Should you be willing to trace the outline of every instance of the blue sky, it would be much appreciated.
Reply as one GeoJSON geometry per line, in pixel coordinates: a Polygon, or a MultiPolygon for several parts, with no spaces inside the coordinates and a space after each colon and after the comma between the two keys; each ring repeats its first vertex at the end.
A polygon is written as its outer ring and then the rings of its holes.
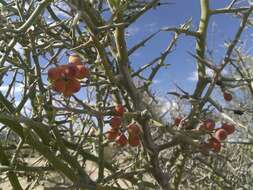
{"type": "MultiPolygon", "coordinates": [[[[150,11],[139,19],[139,20],[127,29],[128,35],[127,40],[127,44],[129,48],[136,44],[139,41],[160,28],[165,27],[178,26],[190,18],[192,18],[192,23],[193,29],[196,29],[198,25],[200,17],[200,5],[199,0],[170,0],[172,4],[161,6],[160,7],[150,11]]],[[[163,96],[167,92],[175,89],[174,83],[176,83],[185,90],[190,92],[194,90],[196,79],[195,74],[196,68],[195,61],[187,52],[189,51],[193,53],[195,52],[195,40],[191,37],[186,37],[182,35],[179,40],[176,49],[167,57],[166,62],[171,65],[165,69],[161,70],[155,79],[153,89],[162,92],[163,96]]],[[[218,63],[222,58],[226,49],[224,47],[224,42],[232,39],[239,25],[240,20],[232,15],[218,15],[211,18],[208,30],[208,48],[213,51],[214,60],[218,63]]],[[[172,37],[172,33],[162,32],[154,38],[138,51],[130,57],[131,64],[136,68],[147,63],[158,56],[162,50],[166,48],[172,37]]],[[[229,4],[230,0],[210,0],[212,9],[225,7],[229,4]]],[[[243,34],[243,39],[247,39],[246,49],[251,51],[250,47],[252,43],[250,36],[252,31],[248,30],[243,34]]],[[[20,51],[22,48],[17,44],[16,49],[20,51]]],[[[6,86],[1,86],[0,90],[3,90],[7,88],[6,86]]],[[[21,90],[22,86],[16,90],[16,92],[21,90]]],[[[243,4],[247,5],[246,0],[243,4]]],[[[60,14],[61,18],[65,15],[60,14]]]]}
{"type": "MultiPolygon", "coordinates": [[[[187,19],[192,18],[193,29],[196,29],[198,25],[200,17],[200,4],[199,0],[178,0],[173,2],[173,4],[162,6],[160,8],[150,11],[128,29],[130,34],[127,42],[129,47],[131,47],[138,41],[152,32],[162,27],[178,26],[186,21],[187,19]]],[[[187,52],[189,51],[193,53],[195,52],[195,40],[191,37],[186,37],[182,35],[179,41],[178,41],[176,50],[168,56],[166,62],[172,65],[165,70],[161,71],[156,79],[155,88],[161,91],[167,91],[175,87],[173,84],[175,82],[185,89],[191,91],[193,90],[195,83],[194,72],[196,69],[195,61],[187,52]]],[[[234,35],[238,28],[240,21],[241,20],[229,14],[223,15],[212,16],[208,30],[208,48],[213,51],[213,58],[218,63],[222,58],[226,49],[224,47],[224,42],[232,40],[234,35]]],[[[163,32],[151,41],[137,53],[130,58],[133,65],[137,65],[147,63],[158,55],[162,49],[165,49],[169,42],[173,33],[163,32]]],[[[212,9],[223,8],[228,5],[231,1],[227,0],[211,0],[210,6],[212,9]]],[[[252,43],[251,39],[249,43],[250,31],[246,31],[243,36],[243,39],[248,38],[248,44],[246,44],[247,50],[252,43]]],[[[247,1],[241,4],[247,5],[247,1]]]]}

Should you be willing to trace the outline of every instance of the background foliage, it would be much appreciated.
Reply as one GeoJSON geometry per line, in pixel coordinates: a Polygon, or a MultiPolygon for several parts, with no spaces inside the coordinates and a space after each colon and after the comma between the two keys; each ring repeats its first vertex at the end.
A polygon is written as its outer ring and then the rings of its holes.
{"type": "Polygon", "coordinates": [[[209,4],[216,2],[209,0],[200,0],[201,16],[198,27],[193,27],[190,18],[179,26],[162,28],[144,37],[132,47],[127,46],[127,29],[150,10],[158,10],[163,6],[170,6],[170,3],[157,0],[96,0],[86,1],[40,0],[0,0],[0,81],[5,90],[0,91],[0,121],[1,125],[0,162],[0,186],[8,183],[15,189],[53,188],[78,189],[249,189],[253,186],[252,175],[252,149],[253,77],[252,56],[242,47],[241,35],[252,27],[252,6],[244,1],[231,0],[226,7],[219,9],[211,9],[209,4]],[[194,38],[197,48],[189,53],[196,63],[197,83],[192,93],[184,91],[179,85],[175,84],[177,90],[168,92],[163,96],[158,96],[153,86],[157,76],[168,67],[166,60],[172,53],[177,54],[177,42],[183,36],[194,38]],[[52,90],[52,85],[47,78],[47,71],[51,68],[67,63],[68,56],[74,53],[78,54],[86,64],[90,72],[90,78],[81,80],[82,89],[70,97],[66,97],[52,90]],[[217,19],[225,13],[236,19],[240,20],[233,39],[226,43],[223,59],[218,62],[209,55],[207,40],[211,34],[207,32],[210,25],[210,19],[217,19]],[[105,135],[109,125],[109,120],[114,114],[114,105],[125,105],[124,126],[135,121],[141,129],[141,145],[137,147],[126,146],[122,147],[108,140],[105,135]],[[198,130],[202,120],[212,118],[218,127],[223,122],[229,122],[236,126],[236,132],[223,142],[221,151],[216,153],[203,148],[203,144],[212,134],[198,130]],[[155,37],[159,37],[160,33],[170,33],[172,36],[166,48],[152,60],[137,67],[131,59],[131,55],[137,52],[155,37]],[[223,91],[232,94],[233,98],[229,104],[223,100],[223,91]],[[175,127],[174,118],[182,117],[180,125],[175,127]]]}

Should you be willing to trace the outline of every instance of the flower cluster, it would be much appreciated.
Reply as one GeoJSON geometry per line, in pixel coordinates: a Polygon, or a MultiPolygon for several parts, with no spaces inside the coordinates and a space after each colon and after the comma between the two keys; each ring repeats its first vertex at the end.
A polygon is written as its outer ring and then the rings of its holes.
{"type": "Polygon", "coordinates": [[[201,124],[199,129],[201,130],[205,130],[211,132],[215,131],[214,132],[214,135],[211,135],[211,139],[210,137],[204,144],[205,147],[213,151],[214,152],[219,152],[221,148],[221,142],[227,138],[227,136],[233,133],[234,133],[235,129],[234,125],[227,123],[223,123],[220,128],[215,129],[215,123],[213,120],[209,119],[207,119],[201,124]]]}
{"type": "Polygon", "coordinates": [[[53,68],[48,69],[48,78],[52,83],[52,89],[57,92],[62,93],[66,97],[70,96],[75,93],[79,91],[81,87],[79,79],[89,78],[89,71],[83,64],[81,58],[77,55],[70,55],[69,58],[68,64],[61,65],[53,68]]]}
{"type": "Polygon", "coordinates": [[[107,131],[106,136],[108,140],[113,141],[114,141],[121,146],[125,146],[128,144],[131,146],[137,146],[140,144],[140,140],[139,136],[140,134],[140,130],[136,123],[132,123],[126,126],[126,127],[128,134],[128,139],[124,133],[124,129],[126,128],[122,125],[123,121],[123,115],[125,111],[124,107],[121,105],[116,105],[114,109],[115,115],[110,120],[110,129],[107,131]]]}

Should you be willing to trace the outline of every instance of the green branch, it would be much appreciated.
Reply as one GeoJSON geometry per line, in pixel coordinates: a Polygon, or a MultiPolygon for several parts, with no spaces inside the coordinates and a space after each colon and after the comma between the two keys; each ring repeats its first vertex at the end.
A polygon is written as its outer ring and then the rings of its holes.
{"type": "Polygon", "coordinates": [[[251,8],[249,7],[241,7],[239,8],[233,8],[227,9],[229,8],[221,9],[211,10],[210,13],[212,15],[223,14],[234,13],[238,13],[243,11],[247,11],[251,8]]]}
{"type": "Polygon", "coordinates": [[[36,8],[32,14],[28,19],[22,26],[15,30],[16,33],[19,33],[26,32],[26,31],[29,27],[33,25],[33,24],[37,18],[48,5],[52,2],[54,1],[52,0],[44,0],[40,2],[38,7],[36,8]]]}
{"type": "MultiPolygon", "coordinates": [[[[7,177],[8,177],[11,184],[14,190],[23,190],[23,189],[20,183],[19,182],[18,178],[15,173],[14,171],[8,171],[7,173],[7,177]]],[[[9,166],[10,164],[9,160],[7,156],[3,150],[1,144],[0,147],[0,163],[5,166],[9,166]]]]}
{"type": "MultiPolygon", "coordinates": [[[[199,34],[199,36],[197,38],[196,48],[196,52],[197,56],[203,59],[205,58],[205,54],[206,38],[207,31],[209,20],[209,0],[200,0],[201,4],[201,15],[198,32],[199,34]]],[[[194,93],[194,97],[198,98],[202,93],[207,83],[205,78],[206,72],[205,65],[198,61],[197,63],[198,77],[199,80],[198,81],[196,89],[194,93]]]]}

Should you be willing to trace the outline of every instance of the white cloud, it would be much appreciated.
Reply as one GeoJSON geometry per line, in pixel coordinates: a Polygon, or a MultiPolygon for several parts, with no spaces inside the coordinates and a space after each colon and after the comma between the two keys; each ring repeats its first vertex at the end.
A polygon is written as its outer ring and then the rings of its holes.
{"type": "Polygon", "coordinates": [[[4,85],[6,86],[0,86],[0,91],[7,91],[9,87],[10,86],[4,85]]]}
{"type": "MultiPolygon", "coordinates": [[[[190,76],[187,77],[187,80],[195,82],[198,81],[198,73],[199,72],[195,71],[193,72],[192,72],[190,76]]],[[[207,68],[206,71],[206,75],[210,77],[213,75],[213,71],[211,69],[207,68]]]]}
{"type": "Polygon", "coordinates": [[[23,46],[19,43],[16,43],[16,45],[14,47],[15,50],[21,54],[25,53],[24,52],[23,46]]]}
{"type": "Polygon", "coordinates": [[[253,5],[253,0],[248,0],[248,3],[251,5],[253,5]]]}
{"type": "Polygon", "coordinates": [[[226,69],[226,68],[222,70],[222,74],[225,75],[229,75],[230,72],[226,69]]]}
{"type": "Polygon", "coordinates": [[[152,23],[147,24],[143,27],[147,28],[145,30],[149,32],[155,32],[156,31],[158,27],[157,28],[157,23],[154,22],[152,23]]]}
{"type": "Polygon", "coordinates": [[[156,79],[155,78],[152,82],[154,83],[152,84],[159,84],[163,81],[156,79]]]}
{"type": "Polygon", "coordinates": [[[25,10],[28,10],[29,9],[29,5],[26,1],[25,3],[25,10]]]}
{"type": "Polygon", "coordinates": [[[137,34],[138,32],[139,34],[140,28],[135,26],[131,26],[127,28],[126,31],[126,35],[129,36],[133,36],[137,34]]]}
{"type": "Polygon", "coordinates": [[[178,104],[175,100],[168,99],[161,97],[159,97],[158,100],[159,102],[157,106],[161,108],[161,112],[164,113],[168,111],[169,109],[170,111],[179,109],[178,104]]]}
{"type": "Polygon", "coordinates": [[[195,71],[191,73],[191,75],[187,77],[187,80],[191,81],[195,81],[194,82],[198,80],[198,75],[197,71],[195,71]]]}

